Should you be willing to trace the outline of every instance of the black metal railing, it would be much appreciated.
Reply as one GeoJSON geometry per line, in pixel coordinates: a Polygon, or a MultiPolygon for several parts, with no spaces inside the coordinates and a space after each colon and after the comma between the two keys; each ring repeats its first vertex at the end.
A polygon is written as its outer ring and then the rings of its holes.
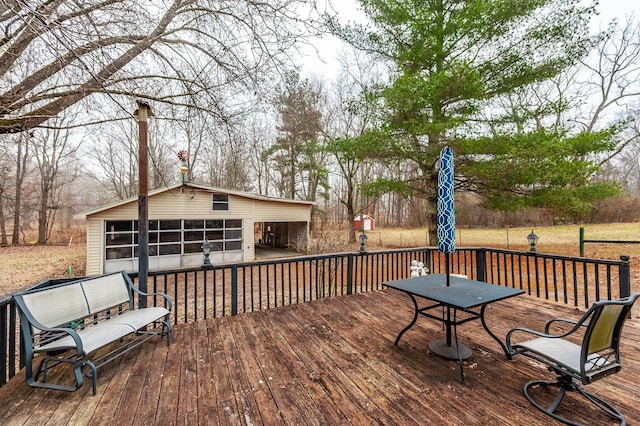
{"type": "MultiPolygon", "coordinates": [[[[215,266],[207,269],[197,268],[169,271],[155,271],[148,274],[147,288],[149,292],[162,292],[168,294],[174,301],[173,323],[186,322],[275,308],[340,295],[344,295],[381,289],[384,281],[409,277],[409,263],[415,259],[428,265],[431,248],[421,248],[369,253],[365,254],[343,253],[228,265],[215,266]]],[[[133,273],[132,278],[137,282],[137,276],[133,273]]]]}
{"type": "MultiPolygon", "coordinates": [[[[383,287],[383,282],[408,277],[412,259],[427,264],[431,273],[445,273],[444,255],[431,247],[410,249],[382,251],[365,253],[343,253],[217,266],[207,269],[199,268],[149,272],[147,286],[149,292],[165,292],[174,300],[173,323],[182,323],[269,309],[331,297],[378,290],[383,287]]],[[[618,260],[593,259],[485,248],[460,248],[451,257],[450,272],[465,275],[470,278],[500,285],[523,289],[530,295],[566,304],[587,307],[595,300],[624,298],[631,293],[629,257],[623,256],[618,260]]],[[[10,296],[0,302],[0,386],[16,374],[24,364],[16,307],[10,296]]],[[[68,278],[41,282],[29,288],[38,288],[65,282],[68,278]]],[[[151,298],[145,302],[150,306],[159,301],[151,298]]]]}
{"type": "MultiPolygon", "coordinates": [[[[593,302],[603,299],[609,300],[626,297],[631,294],[631,289],[629,256],[620,256],[620,260],[595,259],[529,252],[486,248],[463,248],[456,251],[452,256],[453,272],[463,274],[477,280],[525,290],[529,295],[579,307],[588,308],[593,302]]],[[[444,255],[436,251],[431,251],[431,273],[444,272],[444,255]]]]}

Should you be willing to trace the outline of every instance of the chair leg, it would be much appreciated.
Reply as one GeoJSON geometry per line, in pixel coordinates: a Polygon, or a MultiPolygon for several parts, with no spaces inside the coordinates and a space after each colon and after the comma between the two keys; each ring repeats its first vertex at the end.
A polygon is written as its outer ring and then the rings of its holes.
{"type": "Polygon", "coordinates": [[[572,421],[556,414],[555,411],[562,401],[567,392],[576,392],[582,395],[589,401],[603,411],[618,421],[621,426],[626,426],[626,421],[620,412],[610,404],[599,397],[584,390],[580,385],[569,378],[563,377],[559,377],[557,381],[532,381],[525,384],[523,390],[525,396],[530,403],[539,410],[559,421],[567,425],[576,426],[582,426],[582,424],[572,421]],[[547,387],[554,387],[558,388],[558,393],[552,403],[546,408],[534,400],[530,394],[529,389],[536,386],[547,387]]]}
{"type": "Polygon", "coordinates": [[[627,425],[623,415],[614,407],[612,405],[601,398],[589,392],[585,391],[582,387],[578,387],[576,390],[595,405],[599,408],[607,413],[612,417],[618,420],[621,425],[627,425]]]}

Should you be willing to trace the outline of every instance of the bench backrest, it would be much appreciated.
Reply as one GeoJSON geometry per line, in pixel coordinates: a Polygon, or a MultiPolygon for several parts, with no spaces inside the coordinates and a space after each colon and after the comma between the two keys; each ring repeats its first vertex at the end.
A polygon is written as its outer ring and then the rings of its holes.
{"type": "Polygon", "coordinates": [[[89,311],[83,291],[80,283],[74,283],[26,294],[20,295],[25,307],[31,314],[36,321],[46,327],[55,327],[85,317],[89,315],[89,311]]]}
{"type": "Polygon", "coordinates": [[[122,274],[118,273],[92,278],[82,282],[81,283],[87,303],[90,314],[97,313],[115,306],[130,302],[130,294],[127,282],[122,274]]]}
{"type": "Polygon", "coordinates": [[[100,312],[132,301],[132,296],[128,279],[122,272],[75,281],[50,288],[40,289],[15,296],[21,309],[26,309],[38,323],[48,328],[61,326],[100,312]]]}

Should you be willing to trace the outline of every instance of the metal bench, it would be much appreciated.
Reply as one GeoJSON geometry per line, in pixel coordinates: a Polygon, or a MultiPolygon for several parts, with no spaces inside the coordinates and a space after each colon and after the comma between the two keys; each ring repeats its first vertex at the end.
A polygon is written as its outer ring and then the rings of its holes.
{"type": "Polygon", "coordinates": [[[111,274],[77,280],[47,288],[30,290],[13,296],[19,309],[21,330],[25,349],[25,361],[26,381],[29,386],[68,391],[75,391],[83,385],[83,368],[88,367],[87,375],[92,381],[94,396],[97,388],[97,369],[114,360],[156,336],[165,336],[169,346],[172,327],[169,320],[172,303],[170,298],[164,293],[142,293],[133,284],[130,278],[123,272],[111,274]],[[71,364],[75,378],[74,386],[46,382],[48,370],[63,363],[71,364]],[[134,302],[135,295],[159,297],[165,306],[138,308],[134,302]],[[112,348],[92,359],[95,352],[113,342],[120,342],[112,348]],[[41,358],[34,375],[33,364],[35,358],[41,358]]]}

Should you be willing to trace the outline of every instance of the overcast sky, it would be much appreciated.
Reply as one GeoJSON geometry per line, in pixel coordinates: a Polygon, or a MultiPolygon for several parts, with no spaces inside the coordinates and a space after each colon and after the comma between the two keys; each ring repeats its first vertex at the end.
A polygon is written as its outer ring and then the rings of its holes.
{"type": "MultiPolygon", "coordinates": [[[[315,44],[319,50],[319,55],[312,53],[310,48],[308,55],[304,58],[303,74],[314,74],[331,78],[335,76],[338,65],[337,60],[341,47],[341,42],[334,38],[327,36],[315,44]]],[[[600,12],[599,19],[593,19],[594,31],[603,26],[615,18],[623,20],[626,15],[634,14],[640,18],[640,0],[600,0],[600,4],[598,8],[600,12]]],[[[324,0],[324,7],[338,11],[342,22],[364,19],[364,15],[359,9],[359,2],[356,0],[324,0]]]]}

